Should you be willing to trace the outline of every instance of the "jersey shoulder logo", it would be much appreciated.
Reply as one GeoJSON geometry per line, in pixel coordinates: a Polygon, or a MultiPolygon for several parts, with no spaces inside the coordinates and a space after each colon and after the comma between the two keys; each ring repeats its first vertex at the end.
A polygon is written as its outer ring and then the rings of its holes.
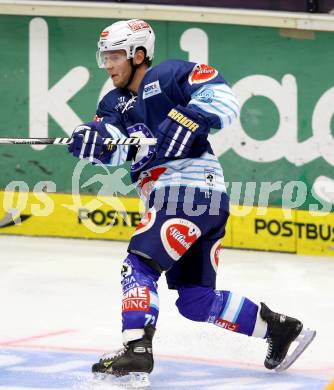
{"type": "Polygon", "coordinates": [[[196,64],[191,73],[189,74],[188,81],[190,85],[203,83],[209,81],[213,79],[218,75],[218,71],[212,67],[208,65],[202,64],[196,64]]]}
{"type": "Polygon", "coordinates": [[[157,80],[155,81],[145,85],[143,91],[143,99],[149,98],[150,97],[161,93],[161,90],[159,80],[157,80]]]}

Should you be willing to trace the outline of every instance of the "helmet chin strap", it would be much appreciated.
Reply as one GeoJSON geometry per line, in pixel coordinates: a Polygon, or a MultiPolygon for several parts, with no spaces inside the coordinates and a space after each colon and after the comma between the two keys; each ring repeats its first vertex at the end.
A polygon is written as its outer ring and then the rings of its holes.
{"type": "Polygon", "coordinates": [[[130,63],[132,70],[129,78],[128,81],[124,87],[125,88],[127,88],[131,83],[132,82],[135,75],[136,71],[138,67],[138,65],[135,65],[133,61],[133,58],[131,58],[130,63]]]}

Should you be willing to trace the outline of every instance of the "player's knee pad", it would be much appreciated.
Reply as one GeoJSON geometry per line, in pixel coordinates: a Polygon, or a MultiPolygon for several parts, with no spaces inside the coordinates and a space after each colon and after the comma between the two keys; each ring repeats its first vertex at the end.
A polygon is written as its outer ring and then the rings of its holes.
{"type": "Polygon", "coordinates": [[[123,333],[123,341],[126,342],[140,338],[143,334],[143,330],[144,326],[150,324],[155,325],[159,314],[159,304],[157,290],[157,284],[160,274],[143,262],[140,256],[130,253],[124,261],[121,272],[122,278],[122,290],[123,294],[122,305],[123,333]]]}
{"type": "Polygon", "coordinates": [[[184,286],[178,289],[179,298],[177,299],[176,304],[180,313],[185,317],[193,321],[206,322],[210,314],[210,310],[216,297],[215,292],[212,287],[190,286],[188,287],[184,286]]]}

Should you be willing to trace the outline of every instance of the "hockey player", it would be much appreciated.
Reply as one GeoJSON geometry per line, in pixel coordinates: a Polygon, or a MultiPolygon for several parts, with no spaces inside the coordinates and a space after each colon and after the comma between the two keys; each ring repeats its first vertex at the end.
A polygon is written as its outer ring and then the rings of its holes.
{"type": "Polygon", "coordinates": [[[169,60],[151,68],[155,37],[152,28],[144,21],[135,19],[116,22],[102,31],[98,44],[97,61],[100,68],[106,69],[116,88],[103,97],[97,109],[95,120],[80,126],[72,132],[74,141],[69,147],[69,151],[76,157],[89,159],[93,163],[119,165],[132,159],[131,174],[133,182],[137,183],[140,194],[147,198],[147,211],[129,243],[128,254],[123,263],[122,274],[123,299],[122,303],[123,337],[124,346],[117,354],[104,356],[92,368],[93,372],[120,376],[132,373],[150,373],[153,369],[152,343],[159,312],[157,281],[163,272],[166,276],[169,288],[178,290],[177,308],[182,315],[191,320],[211,323],[226,329],[246,335],[266,339],[269,344],[268,353],[263,364],[269,369],[284,369],[292,363],[311,341],[316,333],[302,331],[303,325],[299,320],[273,312],[264,303],[258,304],[231,291],[216,290],[215,281],[221,240],[225,233],[225,226],[230,213],[222,169],[209,144],[208,137],[210,128],[223,129],[238,117],[239,107],[235,95],[217,70],[208,65],[178,60],[169,60]],[[104,137],[120,138],[129,136],[152,138],[157,138],[157,146],[118,146],[110,148],[102,144],[104,137]],[[292,357],[286,358],[289,347],[303,333],[304,338],[292,357]]]}

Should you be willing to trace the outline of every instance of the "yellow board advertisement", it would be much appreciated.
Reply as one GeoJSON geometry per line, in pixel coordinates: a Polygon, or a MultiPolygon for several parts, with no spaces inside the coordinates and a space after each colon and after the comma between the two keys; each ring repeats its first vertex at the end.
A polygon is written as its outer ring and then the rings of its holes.
{"type": "Polygon", "coordinates": [[[24,193],[0,192],[0,200],[2,207],[0,211],[0,234],[16,234],[42,236],[72,237],[102,239],[129,240],[134,229],[139,224],[141,217],[139,210],[139,199],[134,198],[98,197],[87,195],[58,194],[54,193],[24,193]]]}
{"type": "Polygon", "coordinates": [[[247,249],[254,249],[267,250],[296,253],[296,244],[295,229],[294,224],[296,210],[288,211],[278,208],[263,208],[248,206],[243,206],[242,209],[238,206],[231,206],[232,222],[232,227],[233,247],[247,249]]]}
{"type": "MultiPolygon", "coordinates": [[[[0,234],[27,235],[119,240],[128,241],[136,226],[140,223],[143,207],[138,198],[120,197],[108,197],[89,195],[79,195],[37,192],[7,192],[0,192],[0,234]]],[[[270,207],[264,208],[248,206],[239,206],[231,205],[231,215],[226,228],[226,234],[222,242],[225,247],[286,252],[308,255],[334,256],[334,213],[312,215],[307,211],[276,208],[270,207]]]]}
{"type": "Polygon", "coordinates": [[[319,255],[334,256],[334,213],[323,214],[319,213],[313,215],[309,212],[300,210],[297,214],[297,219],[296,223],[298,228],[296,232],[297,242],[297,253],[311,255],[319,255]]]}

